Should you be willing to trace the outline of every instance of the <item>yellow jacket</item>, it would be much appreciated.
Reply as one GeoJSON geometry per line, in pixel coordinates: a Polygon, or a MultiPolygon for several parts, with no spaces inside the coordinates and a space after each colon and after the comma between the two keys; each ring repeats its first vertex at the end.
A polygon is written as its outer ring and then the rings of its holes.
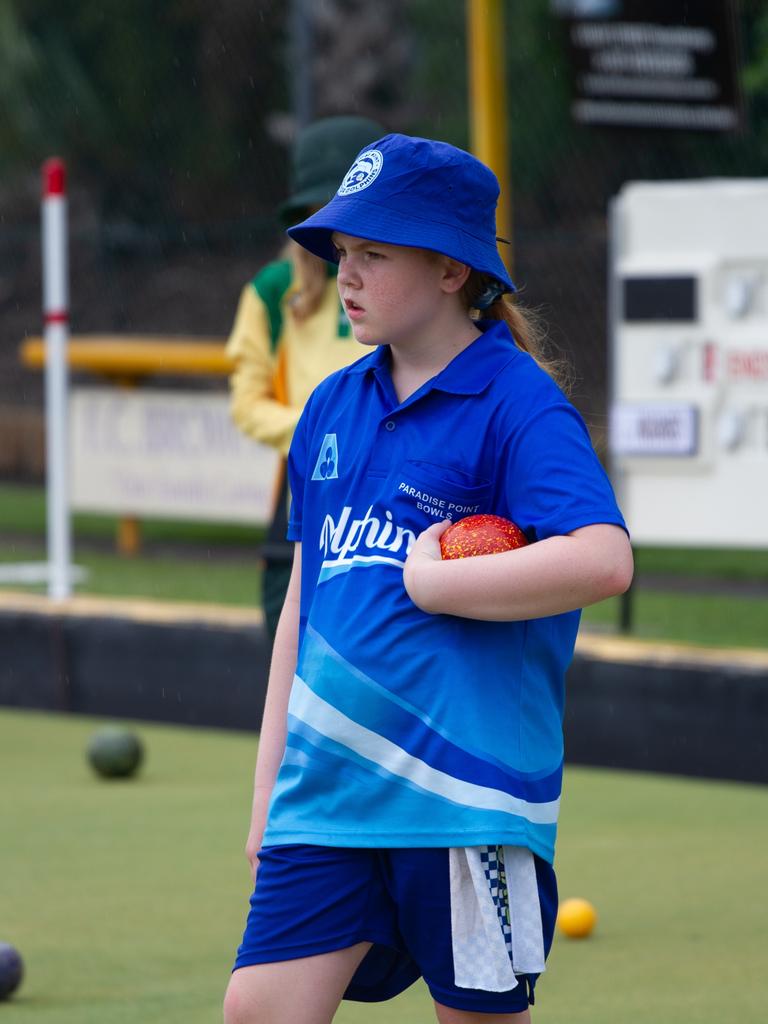
{"type": "Polygon", "coordinates": [[[296,290],[290,261],[278,261],[265,266],[242,291],[233,328],[227,343],[227,353],[236,365],[230,380],[232,416],[238,427],[247,435],[273,447],[286,457],[298,418],[311,392],[326,376],[361,357],[368,350],[354,340],[337,292],[335,275],[330,276],[319,308],[304,321],[298,321],[290,313],[290,301],[296,290]]]}

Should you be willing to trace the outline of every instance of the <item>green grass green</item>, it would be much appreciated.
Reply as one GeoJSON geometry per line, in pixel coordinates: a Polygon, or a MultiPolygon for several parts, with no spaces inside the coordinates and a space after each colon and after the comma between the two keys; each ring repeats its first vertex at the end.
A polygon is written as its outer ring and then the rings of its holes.
{"type": "MultiPolygon", "coordinates": [[[[89,575],[76,591],[96,595],[255,606],[260,592],[257,551],[264,532],[259,529],[236,525],[148,520],[141,523],[146,550],[136,558],[122,558],[109,548],[116,534],[115,517],[77,514],[73,521],[75,560],[89,575]]],[[[724,595],[708,589],[683,592],[638,586],[633,593],[633,634],[639,638],[719,646],[768,647],[768,596],[724,595]]],[[[645,576],[738,582],[765,582],[768,578],[768,551],[642,548],[635,551],[638,580],[645,576]]],[[[7,483],[0,485],[0,535],[8,538],[0,547],[0,562],[44,560],[45,505],[42,488],[7,483]]],[[[618,598],[587,608],[582,619],[586,628],[615,633],[620,617],[618,598]]],[[[42,590],[40,586],[25,589],[42,590]]]]}
{"type": "MultiPolygon", "coordinates": [[[[217,558],[211,549],[204,547],[185,555],[144,555],[128,558],[105,552],[96,552],[87,548],[75,551],[75,563],[87,572],[87,578],[75,587],[76,593],[113,597],[144,598],[161,601],[185,601],[254,607],[260,603],[260,565],[254,544],[252,558],[238,561],[217,558]]],[[[42,562],[45,557],[45,549],[38,543],[13,541],[0,550],[0,562],[42,562]]],[[[44,592],[44,586],[9,584],[0,588],[44,592]]]]}
{"type": "Polygon", "coordinates": [[[731,580],[745,580],[765,582],[768,578],[768,550],[743,550],[736,548],[721,549],[705,548],[673,548],[643,547],[636,550],[637,568],[639,573],[701,578],[707,577],[731,580]]]}
{"type": "MultiPolygon", "coordinates": [[[[218,547],[247,546],[261,542],[264,528],[239,524],[169,520],[151,518],[141,519],[141,533],[143,540],[149,543],[166,541],[197,544],[203,547],[218,547]]],[[[0,486],[0,533],[25,534],[31,537],[43,538],[46,530],[46,505],[44,488],[37,486],[2,482],[0,486]]],[[[72,519],[73,535],[83,540],[114,540],[117,528],[116,516],[84,513],[74,513],[72,519]]]]}
{"type": "MultiPolygon", "coordinates": [[[[27,976],[15,997],[0,1007],[1,1024],[202,1024],[220,1019],[220,1001],[244,921],[250,885],[242,850],[248,815],[255,736],[135,723],[148,751],[142,774],[130,781],[104,781],[91,774],[83,754],[96,719],[0,710],[0,803],[5,813],[0,847],[0,941],[11,941],[23,954],[27,976]]],[[[580,895],[592,900],[600,914],[596,931],[588,941],[556,938],[548,969],[539,983],[536,1024],[629,1024],[651,1015],[667,1024],[707,1024],[714,1019],[761,1023],[768,1000],[768,976],[765,972],[764,850],[768,839],[768,790],[762,787],[571,767],[567,770],[557,865],[561,896],[580,895]]],[[[421,982],[395,1000],[375,1006],[346,1003],[337,1015],[338,1024],[419,1024],[434,1018],[425,988],[421,982]]]]}
{"type": "MultiPolygon", "coordinates": [[[[660,640],[718,647],[740,646],[754,648],[768,648],[768,598],[729,596],[714,593],[696,594],[637,589],[633,595],[633,637],[646,640],[660,640]]],[[[612,599],[586,608],[583,613],[582,628],[611,632],[616,631],[620,615],[618,599],[612,599]]]]}

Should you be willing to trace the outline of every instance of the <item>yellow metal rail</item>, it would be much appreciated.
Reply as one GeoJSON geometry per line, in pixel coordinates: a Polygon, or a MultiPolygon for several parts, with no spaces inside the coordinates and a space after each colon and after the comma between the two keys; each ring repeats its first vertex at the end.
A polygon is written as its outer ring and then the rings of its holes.
{"type": "MultiPolygon", "coordinates": [[[[125,382],[134,382],[151,375],[228,375],[234,367],[226,355],[224,339],[208,337],[128,335],[75,335],[70,338],[67,350],[68,366],[73,369],[85,370],[125,382]]],[[[21,362],[30,369],[41,370],[45,365],[45,341],[39,337],[28,337],[20,347],[21,362]]]]}

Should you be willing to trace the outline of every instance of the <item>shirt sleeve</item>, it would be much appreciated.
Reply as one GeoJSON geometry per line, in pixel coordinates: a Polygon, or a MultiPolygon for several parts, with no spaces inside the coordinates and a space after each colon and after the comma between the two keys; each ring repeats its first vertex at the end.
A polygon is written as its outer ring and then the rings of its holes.
{"type": "Polygon", "coordinates": [[[300,418],[293,436],[288,457],[288,474],[291,499],[287,532],[287,540],[292,541],[302,541],[303,510],[305,485],[307,471],[307,459],[309,428],[309,421],[311,413],[312,399],[310,398],[300,418]]]}
{"type": "Polygon", "coordinates": [[[582,527],[599,523],[614,524],[626,529],[609,480],[593,448],[586,425],[575,408],[564,400],[533,415],[509,439],[506,458],[506,496],[514,521],[538,539],[567,534],[582,527]]]}
{"type": "Polygon", "coordinates": [[[276,395],[275,380],[279,370],[279,355],[272,353],[268,313],[253,284],[249,283],[242,291],[234,323],[226,347],[226,353],[234,363],[234,371],[230,378],[231,415],[238,428],[249,437],[275,448],[283,455],[287,454],[293,432],[299,417],[300,410],[279,400],[276,395]]]}

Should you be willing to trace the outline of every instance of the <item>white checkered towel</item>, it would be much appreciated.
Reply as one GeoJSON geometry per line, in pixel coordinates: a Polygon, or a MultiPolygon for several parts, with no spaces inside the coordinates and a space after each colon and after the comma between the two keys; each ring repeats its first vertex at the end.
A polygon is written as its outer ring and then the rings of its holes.
{"type": "Polygon", "coordinates": [[[518,985],[516,975],[541,973],[545,970],[541,913],[533,856],[530,850],[515,846],[485,846],[449,849],[452,935],[455,981],[457,987],[490,991],[510,991],[518,985]]]}

